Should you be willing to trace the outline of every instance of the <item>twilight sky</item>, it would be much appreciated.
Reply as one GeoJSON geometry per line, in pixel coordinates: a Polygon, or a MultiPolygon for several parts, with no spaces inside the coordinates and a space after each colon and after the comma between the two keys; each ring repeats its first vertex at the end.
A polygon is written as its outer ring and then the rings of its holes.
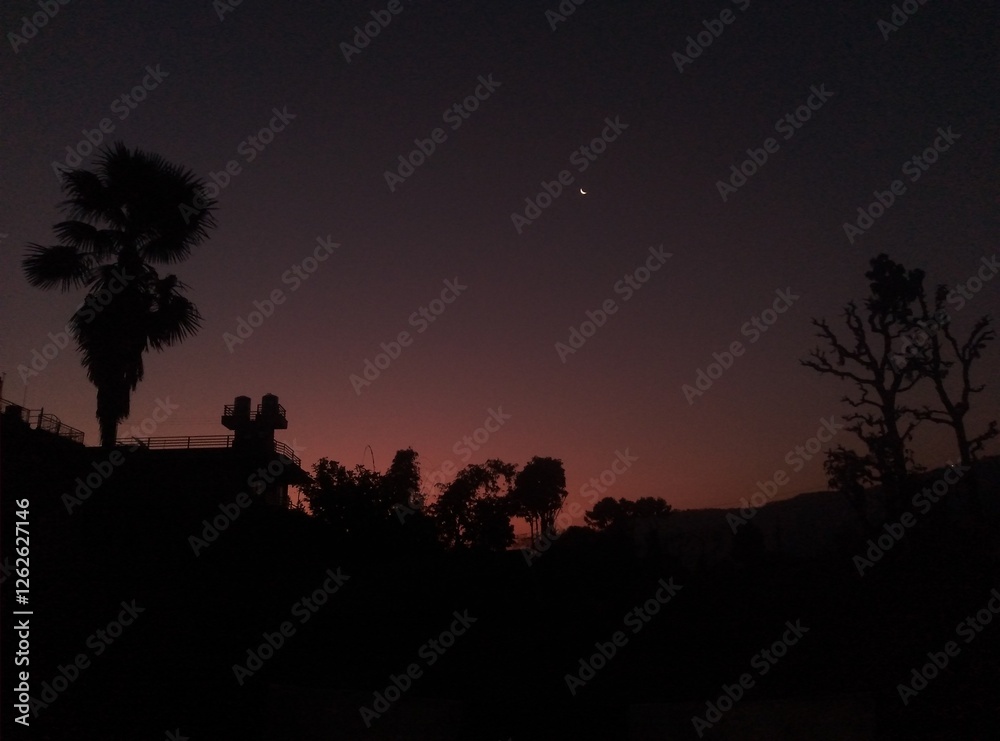
{"type": "MultiPolygon", "coordinates": [[[[676,507],[733,506],[781,469],[791,479],[778,496],[824,487],[821,454],[806,462],[788,454],[846,411],[839,398],[851,389],[799,366],[813,345],[811,317],[835,318],[847,301],[865,296],[867,260],[881,252],[928,273],[928,284],[964,285],[982,269],[979,291],[948,306],[960,330],[1000,306],[1000,281],[990,268],[1000,224],[996,10],[987,3],[904,2],[915,13],[893,29],[893,3],[736,0],[585,2],[560,21],[558,3],[300,2],[292,4],[247,0],[233,7],[204,0],[173,4],[67,3],[36,32],[22,28],[41,5],[15,0],[2,7],[4,45],[0,52],[0,282],[0,361],[6,398],[54,413],[98,443],[94,393],[71,345],[24,382],[19,371],[61,331],[84,294],[38,291],[24,281],[19,265],[27,242],[53,243],[52,224],[63,219],[55,164],[91,165],[85,134],[156,152],[218,184],[218,229],[190,260],[173,267],[206,319],[197,338],[150,357],[122,436],[167,400],[178,407],[153,435],[223,434],[218,417],[234,396],[276,393],[288,412],[289,429],[278,436],[299,446],[306,467],[323,455],[353,467],[369,444],[382,471],[398,448],[415,447],[425,472],[496,457],[523,465],[533,454],[563,459],[573,502],[586,482],[625,458],[608,495],[664,497],[676,507]],[[736,341],[744,350],[702,396],[686,398],[683,389],[736,341]],[[894,202],[863,231],[845,228],[898,180],[894,202]],[[372,13],[389,22],[362,47],[355,26],[376,26],[372,13]],[[731,167],[767,156],[744,180],[731,167]],[[406,332],[396,358],[378,357],[406,332]]],[[[977,400],[976,424],[1000,408],[1000,351],[994,343],[976,378],[993,383],[977,400]]],[[[950,437],[929,428],[917,434],[918,461],[934,467],[953,455],[950,437]]],[[[830,443],[854,444],[842,431],[830,443]]]]}

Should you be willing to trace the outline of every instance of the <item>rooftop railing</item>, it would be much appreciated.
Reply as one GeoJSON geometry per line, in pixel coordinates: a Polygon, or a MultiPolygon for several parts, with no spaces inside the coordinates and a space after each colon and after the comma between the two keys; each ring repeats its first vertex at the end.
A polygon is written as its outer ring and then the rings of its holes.
{"type": "MultiPolygon", "coordinates": [[[[263,415],[264,411],[264,408],[262,404],[258,404],[255,410],[250,410],[249,415],[249,419],[252,421],[263,415]]],[[[236,405],[231,404],[229,405],[225,405],[223,415],[225,417],[234,417],[236,412],[236,405]]],[[[275,406],[275,408],[281,418],[286,418],[286,410],[279,404],[275,406]]]]}
{"type": "Polygon", "coordinates": [[[73,441],[82,445],[84,441],[84,434],[81,430],[61,422],[55,415],[44,413],[44,409],[35,410],[26,408],[5,399],[0,399],[0,414],[14,414],[15,408],[18,417],[29,426],[73,441]]]}
{"type": "MultiPolygon", "coordinates": [[[[150,437],[140,438],[136,437],[120,438],[116,441],[119,446],[125,446],[139,445],[150,450],[167,449],[184,449],[229,448],[233,446],[234,436],[230,435],[217,435],[213,436],[185,436],[163,437],[150,437]]],[[[296,466],[301,467],[301,460],[288,445],[279,441],[274,441],[274,451],[292,461],[296,466]]]]}

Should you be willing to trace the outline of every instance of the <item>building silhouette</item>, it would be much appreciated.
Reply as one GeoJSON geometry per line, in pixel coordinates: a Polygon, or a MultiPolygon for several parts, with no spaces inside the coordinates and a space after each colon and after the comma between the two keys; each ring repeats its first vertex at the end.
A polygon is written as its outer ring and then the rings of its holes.
{"type": "Polygon", "coordinates": [[[90,491],[96,487],[79,487],[79,472],[110,471],[104,478],[113,481],[113,489],[136,495],[152,494],[221,501],[243,492],[266,504],[284,508],[291,506],[288,487],[306,484],[311,480],[291,446],[276,440],[274,431],[288,429],[287,414],[274,394],[266,394],[254,410],[249,397],[239,396],[222,410],[221,424],[232,433],[227,435],[120,437],[114,450],[84,446],[84,433],[42,410],[28,409],[7,400],[0,400],[0,461],[9,476],[3,476],[15,492],[20,489],[57,498],[75,490],[90,491]]]}

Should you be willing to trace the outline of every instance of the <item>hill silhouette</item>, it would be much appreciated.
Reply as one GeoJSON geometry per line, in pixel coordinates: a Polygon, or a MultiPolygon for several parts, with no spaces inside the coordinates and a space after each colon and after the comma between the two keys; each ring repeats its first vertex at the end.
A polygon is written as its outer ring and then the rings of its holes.
{"type": "MultiPolygon", "coordinates": [[[[233,500],[223,480],[189,477],[179,484],[134,455],[71,514],[59,498],[93,463],[94,450],[49,435],[41,440],[3,430],[3,491],[31,491],[33,631],[46,638],[34,644],[33,720],[45,738],[126,739],[154,737],[177,728],[194,739],[438,738],[442,739],[651,738],[692,732],[692,718],[707,718],[720,737],[887,738],[952,734],[971,738],[1000,721],[994,659],[1000,634],[986,626],[940,677],[904,707],[896,687],[955,635],[955,623],[985,608],[998,575],[997,458],[982,462],[978,472],[989,505],[981,519],[971,520],[959,492],[923,517],[862,577],[852,561],[878,529],[852,528],[850,505],[838,493],[814,492],[767,504],[734,534],[726,516],[739,510],[678,511],[665,519],[635,520],[603,532],[571,527],[532,560],[521,550],[450,549],[391,536],[362,548],[304,512],[254,501],[201,546],[191,545],[233,500]],[[749,672],[753,680],[733,708],[711,721],[727,686],[749,672]],[[803,632],[781,657],[764,662],[759,653],[797,624],[803,632]],[[107,643],[95,637],[122,613],[124,603],[142,611],[107,643]],[[71,683],[57,680],[80,653],[90,662],[71,683]]],[[[15,502],[4,496],[4,520],[15,519],[15,502]]]]}

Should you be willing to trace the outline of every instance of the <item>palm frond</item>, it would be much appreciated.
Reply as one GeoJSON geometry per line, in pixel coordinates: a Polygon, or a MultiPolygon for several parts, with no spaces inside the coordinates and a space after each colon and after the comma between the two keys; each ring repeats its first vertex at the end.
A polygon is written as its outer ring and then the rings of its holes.
{"type": "Polygon", "coordinates": [[[143,259],[149,262],[171,264],[187,259],[192,248],[206,239],[210,230],[216,226],[214,214],[218,202],[208,196],[205,182],[189,170],[168,162],[158,155],[137,150],[130,151],[119,142],[102,153],[99,165],[111,199],[120,204],[128,224],[128,233],[135,235],[136,245],[143,259]]]}
{"type": "Polygon", "coordinates": [[[46,246],[30,243],[28,252],[22,261],[22,268],[29,284],[37,288],[48,289],[59,287],[63,292],[87,285],[93,278],[94,260],[73,245],[62,245],[46,246]]]}
{"type": "Polygon", "coordinates": [[[60,205],[66,210],[70,218],[91,223],[103,222],[119,227],[123,226],[123,220],[119,205],[111,196],[100,173],[84,170],[73,170],[63,173],[63,189],[67,197],[60,205]]]}
{"type": "Polygon", "coordinates": [[[196,306],[188,299],[178,292],[182,286],[175,276],[168,276],[157,282],[156,309],[150,313],[149,338],[149,346],[158,350],[162,350],[196,334],[201,325],[202,318],[196,306]]]}
{"type": "Polygon", "coordinates": [[[114,255],[118,245],[124,236],[116,230],[99,229],[91,223],[75,220],[58,222],[53,228],[62,243],[75,246],[99,259],[107,258],[114,255]]]}

